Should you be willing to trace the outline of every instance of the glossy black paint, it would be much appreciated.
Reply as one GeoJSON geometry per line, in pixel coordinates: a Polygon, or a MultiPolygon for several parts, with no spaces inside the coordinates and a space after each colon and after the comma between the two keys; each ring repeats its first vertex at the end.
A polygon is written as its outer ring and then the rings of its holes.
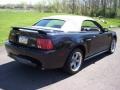
{"type": "MultiPolygon", "coordinates": [[[[101,31],[90,31],[72,32],[65,32],[53,30],[44,30],[42,29],[38,31],[36,28],[28,28],[26,29],[30,31],[23,31],[17,30],[21,27],[15,27],[11,32],[9,37],[9,41],[6,42],[5,45],[7,51],[9,56],[15,59],[14,56],[18,57],[21,56],[26,57],[27,59],[31,58],[33,62],[34,63],[33,59],[34,60],[36,60],[37,64],[39,61],[39,66],[40,64],[42,68],[48,69],[59,68],[63,67],[68,57],[72,50],[76,48],[80,48],[84,53],[84,59],[88,58],[94,55],[103,51],[109,50],[111,43],[111,42],[113,38],[117,40],[117,37],[115,32],[111,31],[106,31],[105,29],[101,28],[101,31]],[[37,48],[36,43],[36,38],[40,37],[38,38],[41,38],[42,37],[51,39],[53,43],[54,47],[54,49],[52,50],[42,50],[37,48]],[[27,45],[25,45],[19,44],[17,40],[20,35],[23,35],[29,37],[29,40],[27,45]],[[37,31],[35,32],[30,32],[32,31],[37,31]]],[[[25,29],[27,28],[23,28],[21,29],[25,29]]]]}

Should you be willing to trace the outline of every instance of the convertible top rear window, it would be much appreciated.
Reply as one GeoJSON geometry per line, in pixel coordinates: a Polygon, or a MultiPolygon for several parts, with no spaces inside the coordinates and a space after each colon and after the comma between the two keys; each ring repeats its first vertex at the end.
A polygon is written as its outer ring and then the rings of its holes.
{"type": "Polygon", "coordinates": [[[37,26],[48,27],[57,28],[61,28],[65,22],[64,20],[52,19],[44,19],[42,20],[41,20],[37,23],[34,25],[37,26]]]}

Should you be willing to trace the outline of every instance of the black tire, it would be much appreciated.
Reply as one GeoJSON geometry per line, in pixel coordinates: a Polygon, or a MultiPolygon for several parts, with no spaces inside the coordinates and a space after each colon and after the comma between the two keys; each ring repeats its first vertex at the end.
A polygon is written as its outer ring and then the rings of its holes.
{"type": "Polygon", "coordinates": [[[116,46],[116,40],[114,38],[111,43],[110,48],[108,52],[108,53],[113,54],[115,52],[116,46]]]}
{"type": "Polygon", "coordinates": [[[82,50],[79,49],[75,49],[70,53],[70,55],[68,56],[68,58],[63,68],[64,71],[67,72],[68,74],[72,75],[78,72],[81,70],[82,64],[83,63],[83,53],[82,53],[82,50]],[[77,59],[75,60],[75,58],[77,59]],[[75,68],[76,65],[76,68],[75,68]],[[75,55],[76,55],[76,56],[75,55]],[[77,56],[78,55],[78,56],[77,56]],[[74,58],[74,59],[73,58],[74,58]],[[74,65],[73,64],[74,64],[74,65]],[[73,66],[72,66],[73,65],[73,66]]]}

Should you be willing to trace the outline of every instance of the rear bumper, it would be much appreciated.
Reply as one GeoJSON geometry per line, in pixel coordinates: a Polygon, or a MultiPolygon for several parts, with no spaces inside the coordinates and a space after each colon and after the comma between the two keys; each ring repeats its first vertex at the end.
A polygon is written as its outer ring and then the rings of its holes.
{"type": "Polygon", "coordinates": [[[66,55],[64,56],[63,54],[62,57],[60,53],[65,52],[62,50],[56,50],[46,51],[42,51],[38,49],[32,48],[21,46],[15,45],[9,42],[6,42],[5,45],[8,55],[9,56],[14,59],[17,60],[18,60],[18,57],[20,62],[20,58],[25,60],[31,61],[33,64],[37,64],[41,66],[41,68],[48,69],[60,68],[63,67],[64,64],[66,60],[66,55]]]}

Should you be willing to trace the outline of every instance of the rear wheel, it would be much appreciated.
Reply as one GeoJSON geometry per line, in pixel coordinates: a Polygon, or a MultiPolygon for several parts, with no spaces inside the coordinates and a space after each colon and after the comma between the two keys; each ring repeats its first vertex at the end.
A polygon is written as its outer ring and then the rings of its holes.
{"type": "Polygon", "coordinates": [[[81,50],[79,49],[75,49],[75,51],[74,49],[68,58],[67,62],[65,63],[64,70],[70,74],[74,74],[78,72],[81,68],[83,60],[83,55],[81,50]]]}
{"type": "Polygon", "coordinates": [[[109,48],[109,53],[111,53],[111,54],[115,52],[116,46],[116,40],[114,38],[111,43],[110,50],[109,48]]]}

